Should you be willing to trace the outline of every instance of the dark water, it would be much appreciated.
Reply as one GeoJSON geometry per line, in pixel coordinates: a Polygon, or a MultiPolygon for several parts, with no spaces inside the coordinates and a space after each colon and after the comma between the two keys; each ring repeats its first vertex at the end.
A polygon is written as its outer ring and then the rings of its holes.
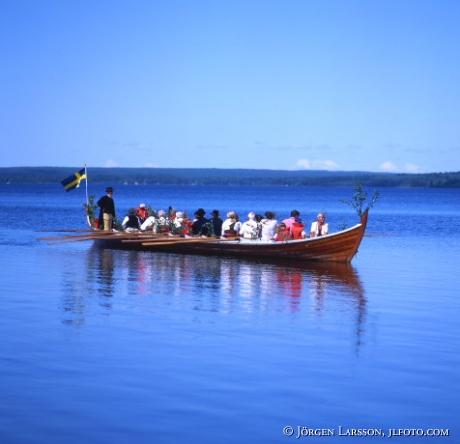
{"type": "MultiPolygon", "coordinates": [[[[3,227],[0,242],[1,273],[0,372],[0,443],[260,443],[378,441],[382,436],[339,436],[352,429],[371,429],[388,437],[392,429],[403,429],[403,434],[450,433],[445,437],[394,436],[390,442],[460,442],[458,411],[460,384],[459,310],[460,202],[458,190],[382,189],[381,199],[371,211],[367,234],[351,266],[281,264],[223,258],[101,250],[85,242],[50,245],[35,239],[53,235],[52,230],[85,228],[82,204],[85,200],[85,188],[66,193],[58,186],[0,185],[0,215],[3,227]],[[300,436],[322,429],[335,436],[300,436]],[[293,437],[283,434],[285,426],[293,427],[293,437]]],[[[354,209],[338,201],[352,198],[352,188],[141,187],[121,186],[114,193],[120,216],[141,201],[159,210],[171,206],[191,214],[199,207],[240,212],[273,210],[283,219],[295,207],[309,223],[319,211],[327,210],[331,231],[357,223],[354,209]]],[[[93,192],[102,196],[103,189],[95,188],[93,192]]]]}

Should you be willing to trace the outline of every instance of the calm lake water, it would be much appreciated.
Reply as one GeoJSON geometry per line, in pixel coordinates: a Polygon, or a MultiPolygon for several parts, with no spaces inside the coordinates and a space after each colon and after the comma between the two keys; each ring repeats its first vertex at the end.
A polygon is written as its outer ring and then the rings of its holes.
{"type": "MultiPolygon", "coordinates": [[[[66,194],[60,185],[0,185],[1,246],[0,399],[0,443],[99,443],[103,444],[164,443],[265,443],[377,441],[395,434],[389,442],[460,442],[459,402],[460,384],[459,264],[460,256],[460,189],[381,189],[381,199],[371,211],[367,233],[351,266],[274,263],[233,259],[99,249],[86,242],[50,245],[36,238],[55,235],[54,230],[86,228],[82,204],[86,201],[84,186],[66,194]],[[378,436],[349,436],[354,428],[378,436]],[[422,433],[450,435],[433,437],[411,436],[422,433]]],[[[192,214],[197,208],[237,211],[243,219],[248,211],[275,211],[281,220],[298,208],[304,221],[312,222],[319,211],[327,210],[330,231],[338,231],[345,221],[349,227],[357,222],[355,210],[339,201],[352,199],[353,188],[123,186],[116,187],[115,198],[119,217],[142,202],[158,210],[172,207],[192,214]]],[[[90,194],[103,195],[105,187],[90,185],[90,194]]]]}

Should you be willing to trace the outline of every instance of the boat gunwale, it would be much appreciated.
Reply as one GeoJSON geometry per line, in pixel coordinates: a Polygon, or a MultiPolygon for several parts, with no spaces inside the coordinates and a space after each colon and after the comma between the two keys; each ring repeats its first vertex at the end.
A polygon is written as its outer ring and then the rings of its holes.
{"type": "Polygon", "coordinates": [[[263,241],[259,239],[249,239],[227,240],[223,238],[187,237],[169,236],[159,237],[154,234],[132,233],[113,231],[107,236],[101,236],[96,234],[99,230],[94,230],[92,238],[94,242],[101,246],[116,248],[156,252],[164,252],[182,254],[192,254],[249,257],[273,257],[278,254],[281,259],[304,261],[350,262],[357,253],[367,225],[368,209],[362,214],[360,223],[344,230],[317,237],[296,240],[290,239],[283,241],[263,241]]]}
{"type": "MultiPolygon", "coordinates": [[[[248,239],[242,238],[235,240],[230,240],[226,241],[222,238],[216,238],[216,240],[210,240],[205,244],[210,245],[228,245],[249,246],[266,247],[264,246],[285,245],[298,244],[321,241],[346,234],[355,231],[361,227],[363,223],[359,223],[344,230],[317,237],[310,237],[303,239],[288,239],[284,241],[279,241],[263,240],[259,238],[255,239],[248,239]]],[[[114,231],[107,236],[93,236],[94,241],[123,243],[132,236],[132,239],[139,239],[143,236],[146,236],[145,243],[152,240],[147,238],[149,234],[139,233],[128,233],[121,231],[114,231]]],[[[200,239],[199,237],[182,237],[184,241],[196,239],[200,239]]],[[[179,237],[165,236],[164,241],[174,238],[175,239],[179,239],[179,237]]],[[[93,233],[97,233],[102,230],[94,229],[93,233]]],[[[202,239],[210,239],[204,237],[202,239]]]]}

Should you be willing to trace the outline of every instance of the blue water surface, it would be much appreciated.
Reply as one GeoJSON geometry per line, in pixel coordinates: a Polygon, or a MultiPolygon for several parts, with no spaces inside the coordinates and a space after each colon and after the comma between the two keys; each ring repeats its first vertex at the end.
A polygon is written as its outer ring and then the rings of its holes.
{"type": "MultiPolygon", "coordinates": [[[[460,204],[458,189],[381,189],[381,197],[370,213],[367,235],[351,265],[274,263],[265,261],[100,249],[85,241],[51,245],[36,238],[64,235],[60,230],[86,229],[83,205],[87,196],[83,187],[68,193],[53,185],[4,185],[0,186],[0,218],[5,222],[0,239],[1,278],[0,367],[0,434],[2,443],[260,443],[376,441],[382,436],[348,436],[347,432],[389,435],[400,429],[390,442],[460,442],[460,427],[457,414],[460,389],[459,310],[460,204]],[[402,436],[406,434],[443,433],[449,436],[402,436]]],[[[354,189],[313,187],[194,187],[125,185],[116,188],[115,196],[119,217],[141,201],[158,210],[172,207],[192,214],[198,208],[238,211],[242,218],[250,211],[274,211],[281,220],[296,208],[309,224],[319,211],[327,211],[331,232],[358,222],[354,209],[339,200],[350,200],[354,189]]],[[[104,188],[93,190],[99,198],[104,188]]]]}

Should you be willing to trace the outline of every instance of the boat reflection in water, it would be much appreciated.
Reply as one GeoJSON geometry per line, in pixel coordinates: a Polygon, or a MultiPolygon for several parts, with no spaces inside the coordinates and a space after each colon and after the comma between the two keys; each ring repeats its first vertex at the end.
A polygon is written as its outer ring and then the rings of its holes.
{"type": "MultiPolygon", "coordinates": [[[[86,269],[82,271],[87,286],[84,294],[98,299],[98,304],[108,315],[115,304],[125,304],[126,297],[143,299],[131,299],[129,305],[150,310],[159,306],[197,311],[225,313],[242,313],[255,315],[272,312],[300,313],[319,318],[330,312],[348,312],[355,318],[358,338],[362,328],[366,307],[366,300],[362,283],[356,270],[352,265],[344,263],[299,263],[219,257],[200,256],[111,249],[92,246],[86,253],[86,269]]],[[[68,322],[75,301],[67,300],[66,318],[68,322]]],[[[67,297],[72,298],[72,292],[67,292],[67,297]]],[[[77,306],[82,310],[82,301],[77,306]]],[[[78,299],[83,294],[78,291],[78,299]]]]}

